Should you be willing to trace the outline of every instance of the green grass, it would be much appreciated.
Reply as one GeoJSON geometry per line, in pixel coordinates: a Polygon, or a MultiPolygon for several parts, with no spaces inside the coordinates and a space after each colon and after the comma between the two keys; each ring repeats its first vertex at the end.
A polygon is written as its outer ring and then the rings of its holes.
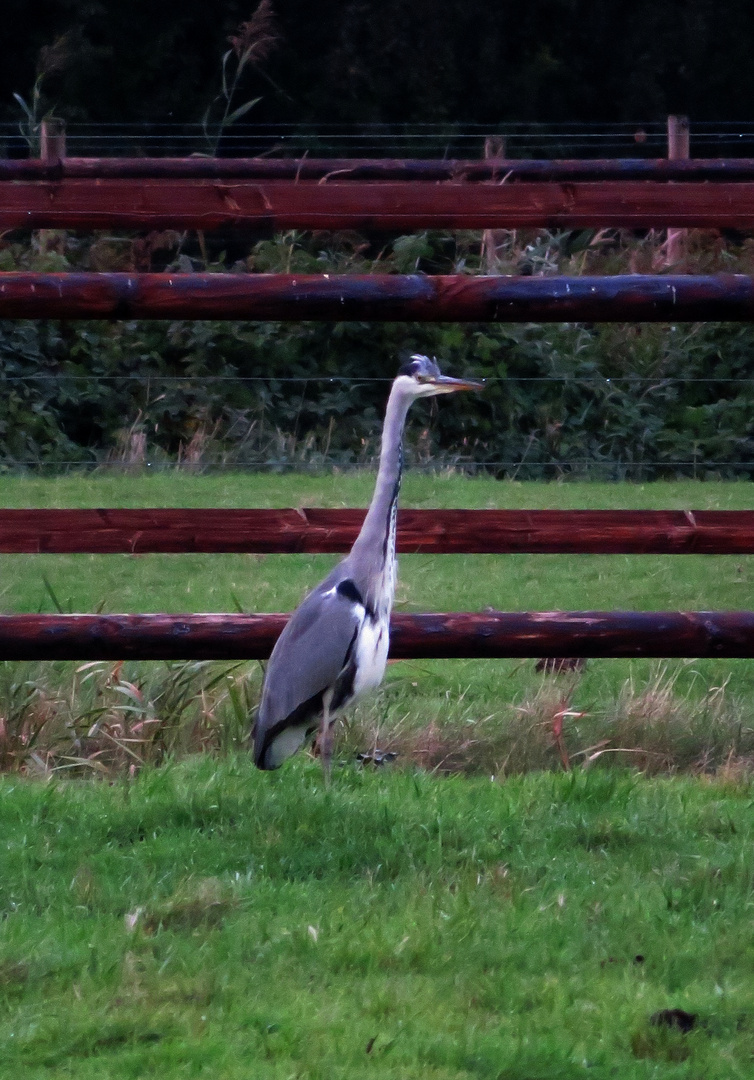
{"type": "MultiPolygon", "coordinates": [[[[473,763],[474,769],[498,773],[558,763],[549,733],[552,714],[564,705],[583,714],[566,724],[568,753],[586,755],[607,738],[602,764],[616,758],[650,768],[716,768],[727,760],[754,757],[754,665],[746,661],[594,661],[579,680],[543,679],[530,661],[456,661],[391,664],[382,692],[357,708],[348,754],[377,741],[432,767],[473,763]]],[[[700,556],[402,556],[397,610],[562,609],[717,609],[754,607],[754,566],[749,558],[700,556]]],[[[0,555],[0,611],[54,611],[55,600],[68,611],[175,611],[290,610],[327,571],[336,556],[150,555],[146,556],[0,555]]],[[[127,664],[119,675],[142,692],[142,706],[113,687],[112,664],[73,676],[74,665],[6,665],[0,673],[0,705],[16,717],[16,727],[47,725],[46,732],[85,734],[102,711],[121,722],[146,721],[153,735],[158,719],[174,730],[159,752],[237,743],[259,688],[259,666],[245,664],[225,680],[218,666],[178,669],[156,664],[127,664]],[[206,736],[217,722],[226,734],[206,736]]],[[[8,506],[241,506],[366,505],[374,478],[370,474],[188,476],[178,473],[140,476],[71,476],[52,479],[10,477],[0,480],[0,502],[8,506]]],[[[733,509],[752,506],[750,483],[524,484],[452,475],[407,475],[402,498],[404,506],[733,509]]],[[[22,729],[13,754],[22,756],[29,739],[22,729]]]]}
{"type": "Polygon", "coordinates": [[[6,776],[0,783],[3,829],[0,851],[0,1075],[34,1078],[234,1077],[411,1077],[561,1080],[578,1076],[636,1078],[750,1078],[754,1056],[753,928],[754,832],[750,784],[651,779],[624,772],[536,774],[499,783],[483,778],[434,778],[422,773],[341,769],[328,791],[316,764],[300,758],[281,774],[261,775],[241,756],[220,762],[203,757],[113,784],[34,782],[6,776]],[[654,1026],[650,1016],[669,1007],[696,1013],[697,1025],[688,1035],[654,1026]]]}
{"type": "MultiPolygon", "coordinates": [[[[679,1080],[749,1078],[754,1068],[754,786],[753,676],[750,662],[592,662],[581,676],[542,677],[529,662],[445,662],[392,664],[381,693],[361,705],[339,746],[333,784],[325,790],[318,763],[301,754],[276,774],[260,774],[239,751],[259,688],[259,665],[92,665],[0,665],[0,699],[6,772],[0,786],[0,1078],[130,1080],[139,1077],[310,1078],[370,1076],[451,1080],[569,1080],[573,1077],[679,1080]],[[564,701],[585,716],[568,720],[564,737],[574,768],[565,774],[551,741],[552,714],[564,701]],[[397,766],[359,770],[353,754],[375,743],[400,749],[397,766]],[[697,1019],[689,1034],[651,1022],[665,1009],[684,1009],[697,1019]],[[75,756],[109,780],[63,779],[75,756]],[[42,781],[18,774],[46,766],[55,770],[42,781]],[[695,776],[649,776],[688,768],[695,776]],[[189,754],[204,745],[220,753],[189,754]]],[[[399,603],[404,608],[750,607],[750,560],[737,558],[415,557],[401,558],[399,603]]],[[[327,558],[2,556],[4,610],[51,610],[53,592],[72,610],[232,610],[234,593],[250,611],[290,608],[334,560],[327,558]]],[[[372,479],[351,474],[339,477],[106,477],[1,480],[0,499],[5,505],[364,505],[372,479]]],[[[745,508],[752,502],[749,484],[522,485],[451,476],[407,478],[404,505],[745,508]]]]}

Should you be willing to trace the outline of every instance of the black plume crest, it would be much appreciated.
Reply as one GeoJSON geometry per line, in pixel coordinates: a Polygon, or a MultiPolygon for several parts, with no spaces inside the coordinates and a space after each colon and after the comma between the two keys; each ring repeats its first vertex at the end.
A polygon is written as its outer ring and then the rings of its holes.
{"type": "Polygon", "coordinates": [[[435,359],[419,354],[414,354],[399,368],[398,375],[402,375],[412,377],[420,376],[429,377],[438,377],[441,373],[439,367],[435,359]]]}

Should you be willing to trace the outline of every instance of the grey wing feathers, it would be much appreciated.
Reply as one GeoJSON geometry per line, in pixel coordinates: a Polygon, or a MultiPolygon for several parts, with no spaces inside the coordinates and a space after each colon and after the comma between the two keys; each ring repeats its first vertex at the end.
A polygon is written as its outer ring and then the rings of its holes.
{"type": "Polygon", "coordinates": [[[323,692],[334,685],[346,664],[360,624],[359,613],[351,602],[334,589],[321,587],[307,597],[291,617],[274,648],[268,664],[254,736],[254,759],[262,767],[275,767],[282,759],[266,763],[272,739],[284,734],[286,728],[297,725],[300,730],[298,736],[291,732],[290,748],[283,756],[296,750],[305,737],[307,724],[311,725],[312,715],[320,711],[323,692]]]}

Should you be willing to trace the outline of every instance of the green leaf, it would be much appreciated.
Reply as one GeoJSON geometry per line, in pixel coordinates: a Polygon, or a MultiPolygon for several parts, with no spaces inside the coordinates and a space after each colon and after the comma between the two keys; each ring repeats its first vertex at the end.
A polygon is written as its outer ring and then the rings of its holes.
{"type": "Polygon", "coordinates": [[[14,92],[13,95],[14,98],[24,111],[29,119],[33,121],[34,118],[33,113],[23,98],[20,94],[14,92]]]}
{"type": "Polygon", "coordinates": [[[222,58],[222,93],[225,98],[229,100],[229,92],[227,80],[227,64],[229,59],[233,52],[232,48],[224,54],[222,58]]]}
{"type": "Polygon", "coordinates": [[[235,110],[222,121],[221,126],[223,128],[232,124],[244,115],[261,100],[260,96],[245,103],[235,110]]]}
{"type": "Polygon", "coordinates": [[[43,572],[42,578],[45,588],[45,590],[50,598],[55,608],[59,614],[66,614],[66,611],[60,602],[47,576],[43,572]]]}

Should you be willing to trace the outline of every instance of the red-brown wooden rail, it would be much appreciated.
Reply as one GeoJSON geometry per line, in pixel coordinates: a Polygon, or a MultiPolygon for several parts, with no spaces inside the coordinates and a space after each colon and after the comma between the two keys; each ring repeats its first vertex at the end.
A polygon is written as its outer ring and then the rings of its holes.
{"type": "MultiPolygon", "coordinates": [[[[366,513],[360,509],[124,509],[0,509],[0,553],[213,553],[224,552],[269,553],[341,553],[349,551],[366,513]]],[[[401,509],[398,516],[397,547],[403,553],[479,553],[754,554],[754,511],[552,510],[401,509]]]]}
{"type": "MultiPolygon", "coordinates": [[[[391,658],[616,657],[707,657],[744,658],[754,656],[754,612],[739,611],[713,612],[486,612],[478,613],[395,614],[391,622],[391,658]]],[[[0,660],[111,660],[266,659],[289,616],[282,614],[246,615],[208,614],[165,615],[14,615],[0,616],[0,660]]]]}
{"type": "Polygon", "coordinates": [[[50,162],[39,159],[0,159],[0,181],[83,179],[201,179],[313,180],[329,182],[339,180],[395,181],[406,180],[483,182],[504,180],[508,183],[524,180],[551,181],[597,180],[754,181],[754,158],[721,158],[674,161],[666,159],[620,159],[568,160],[519,159],[465,160],[461,159],[245,158],[82,158],[70,157],[50,162]]]}
{"type": "Polygon", "coordinates": [[[478,322],[753,320],[754,316],[754,278],[747,275],[631,275],[563,277],[360,275],[105,273],[64,273],[0,272],[0,318],[230,319],[267,320],[478,322]]]}
{"type": "Polygon", "coordinates": [[[257,180],[64,179],[60,181],[17,181],[0,185],[0,229],[41,228],[93,229],[111,228],[144,229],[175,228],[205,230],[244,226],[270,232],[294,228],[321,230],[354,229],[370,233],[441,228],[450,230],[530,227],[558,229],[593,227],[686,227],[751,229],[754,225],[754,182],[703,183],[692,181],[680,184],[646,181],[478,183],[413,181],[368,183],[345,180],[325,184],[313,181],[257,180]]]}

